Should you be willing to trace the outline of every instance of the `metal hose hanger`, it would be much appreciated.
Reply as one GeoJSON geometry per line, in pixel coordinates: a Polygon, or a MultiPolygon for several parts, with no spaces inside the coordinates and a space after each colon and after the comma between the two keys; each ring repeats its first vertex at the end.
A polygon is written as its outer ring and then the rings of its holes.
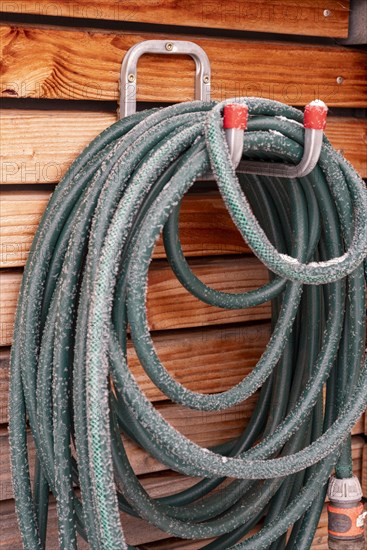
{"type": "MultiPolygon", "coordinates": [[[[120,550],[128,548],[120,520],[120,510],[142,518],[173,536],[194,540],[215,539],[201,547],[209,549],[309,549],[325,497],[327,481],[335,466],[337,478],[352,478],[349,432],[367,404],[367,368],[364,348],[367,236],[367,195],[362,180],[323,135],[314,168],[302,177],[293,172],[305,156],[305,131],[302,112],[277,102],[254,98],[238,98],[219,103],[200,100],[128,115],[100,134],[75,161],[53,194],[33,242],[25,270],[17,312],[11,360],[10,431],[13,482],[19,524],[26,549],[45,549],[49,489],[56,497],[60,546],[64,550],[77,548],[76,532],[88,540],[91,550],[120,550]],[[163,366],[153,345],[146,317],[147,274],[154,245],[162,230],[167,258],[180,283],[201,301],[227,309],[247,308],[271,300],[273,332],[264,352],[250,374],[233,388],[218,394],[196,393],[180,385],[163,366]],[[233,221],[255,254],[269,269],[269,283],[253,291],[233,294],[207,287],[192,271],[181,249],[178,220],[181,200],[194,182],[209,175],[214,178],[233,221]],[[223,445],[204,450],[175,430],[148,401],[129,370],[126,352],[128,327],[141,365],[154,383],[171,401],[199,411],[224,410],[260,391],[255,410],[241,436],[223,445]],[[122,432],[169,468],[188,476],[203,478],[188,489],[159,499],[149,496],[132,470],[121,437],[122,432]],[[223,127],[223,113],[227,130],[239,111],[248,113],[247,128],[243,117],[238,125],[244,147],[237,175],[223,127]],[[30,485],[26,419],[30,425],[37,455],[34,489],[30,485]],[[262,519],[262,529],[244,541],[244,536],[262,519]]],[[[319,102],[306,111],[306,124],[323,126],[325,111],[319,102]]]]}

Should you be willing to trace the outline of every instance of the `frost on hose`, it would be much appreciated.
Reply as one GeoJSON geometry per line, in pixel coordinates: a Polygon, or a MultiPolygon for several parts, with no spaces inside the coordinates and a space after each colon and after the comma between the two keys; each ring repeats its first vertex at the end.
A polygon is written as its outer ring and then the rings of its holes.
{"type": "MultiPolygon", "coordinates": [[[[25,415],[29,418],[39,463],[37,482],[45,496],[49,487],[56,498],[60,541],[62,548],[77,549],[77,532],[89,540],[91,549],[121,550],[129,547],[120,520],[120,511],[139,516],[169,534],[186,539],[218,538],[207,548],[264,548],[280,538],[297,521],[297,529],[291,532],[289,548],[303,547],[315,531],[328,477],[335,464],[338,473],[351,468],[347,435],[367,403],[367,371],[364,347],[365,321],[365,280],[367,196],[361,181],[349,165],[337,156],[325,140],[318,166],[305,178],[281,181],[270,176],[235,175],[222,129],[222,114],[223,104],[188,103],[134,115],[115,124],[88,146],[56,189],[38,229],[25,270],[17,313],[11,363],[10,434],[14,491],[19,522],[25,548],[44,548],[44,514],[35,515],[40,496],[30,488],[25,415]],[[153,248],[163,228],[167,258],[180,282],[200,301],[226,309],[241,309],[272,301],[273,332],[266,349],[248,376],[224,393],[205,394],[189,390],[175,380],[162,363],[153,344],[146,317],[147,276],[153,248]],[[214,171],[220,193],[238,229],[256,254],[273,273],[268,284],[251,292],[232,294],[211,289],[195,276],[184,256],[179,240],[178,222],[181,199],[195,181],[210,170],[214,171]],[[201,448],[175,430],[147,400],[130,371],[126,355],[127,326],[140,363],[153,383],[172,401],[192,409],[224,411],[259,392],[256,408],[248,425],[237,439],[211,449],[201,448]],[[170,469],[201,480],[182,492],[158,499],[148,495],[133,472],[121,438],[121,431],[170,469]],[[241,541],[261,518],[265,523],[258,533],[246,541],[241,541]],[[326,385],[326,404],[321,393],[326,385]]],[[[266,161],[278,159],[297,164],[303,152],[302,112],[270,100],[243,98],[251,114],[244,140],[245,154],[266,161]]]]}

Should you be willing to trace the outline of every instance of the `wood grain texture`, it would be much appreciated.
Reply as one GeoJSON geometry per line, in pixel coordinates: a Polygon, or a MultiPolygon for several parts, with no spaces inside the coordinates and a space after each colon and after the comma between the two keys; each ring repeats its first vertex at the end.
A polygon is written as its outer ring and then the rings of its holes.
{"type": "MultiPolygon", "coordinates": [[[[227,442],[238,436],[246,425],[251,415],[256,402],[256,395],[250,398],[244,403],[223,411],[206,412],[190,410],[181,406],[168,403],[159,403],[155,406],[165,419],[184,435],[201,446],[208,447],[227,442]]],[[[129,440],[124,438],[126,451],[132,466],[137,475],[148,474],[154,472],[166,471],[167,467],[129,440]]],[[[10,474],[9,443],[7,431],[3,428],[0,432],[0,497],[3,501],[12,497],[12,490],[10,474]]],[[[28,444],[30,461],[33,477],[33,468],[35,456],[34,443],[29,433],[28,444]]]]}
{"type": "MultiPolygon", "coordinates": [[[[212,328],[184,331],[173,331],[157,334],[153,338],[155,347],[162,362],[166,368],[174,378],[186,387],[194,391],[205,393],[213,393],[225,391],[239,382],[250,372],[263,352],[270,335],[270,325],[265,323],[260,325],[237,325],[232,327],[212,328]]],[[[133,346],[128,342],[128,362],[130,369],[141,389],[150,400],[154,402],[162,401],[166,399],[159,389],[152,383],[141,366],[135,353],[133,346]]],[[[3,348],[0,352],[0,424],[5,424],[7,420],[8,395],[9,385],[9,349],[3,348]]]]}
{"type": "Polygon", "coordinates": [[[10,344],[12,340],[13,325],[15,313],[21,281],[22,274],[19,272],[12,272],[4,271],[0,273],[0,298],[1,296],[0,305],[0,345],[4,346],[10,344]]]}
{"type": "MultiPolygon", "coordinates": [[[[268,319],[270,315],[270,307],[269,303],[243,310],[225,310],[202,303],[181,286],[166,262],[161,261],[152,263],[149,272],[149,281],[147,305],[148,321],[151,331],[195,327],[268,319]]],[[[258,260],[252,257],[240,257],[235,256],[224,259],[191,260],[190,264],[194,272],[207,284],[218,290],[233,292],[241,292],[256,288],[267,282],[267,270],[258,260]]],[[[21,271],[0,271],[0,293],[1,297],[0,306],[0,345],[5,346],[11,344],[13,325],[15,312],[22,275],[21,271]]]]}
{"type": "MultiPolygon", "coordinates": [[[[122,514],[122,521],[130,544],[143,544],[140,550],[172,550],[176,549],[187,550],[197,550],[202,547],[204,543],[184,541],[168,537],[167,535],[139,520],[139,521],[122,514]]],[[[171,472],[165,471],[157,475],[151,474],[140,478],[144,486],[153,497],[166,495],[171,492],[173,485],[177,491],[190,487],[192,480],[171,472]]],[[[9,500],[12,496],[7,496],[7,500],[0,503],[0,517],[4,528],[0,542],[0,547],[9,548],[6,544],[12,543],[12,548],[16,550],[21,549],[15,518],[13,501],[9,500]]],[[[327,550],[327,516],[325,505],[313,543],[312,550],[327,550]]],[[[356,475],[361,475],[362,457],[364,442],[363,438],[354,437],[352,441],[353,470],[356,475]]],[[[56,524],[56,515],[54,505],[50,504],[50,546],[57,535],[56,524]]],[[[0,438],[0,455],[3,448],[1,435],[0,438]]],[[[54,548],[49,546],[50,550],[54,548]]]]}
{"type": "MultiPolygon", "coordinates": [[[[121,516],[121,522],[123,526],[127,542],[132,545],[139,545],[140,550],[150,547],[150,544],[162,544],[162,548],[172,548],[165,545],[165,540],[170,544],[172,540],[168,535],[145,521],[122,513],[121,516]],[[149,541],[148,546],[145,545],[149,541]]],[[[0,534],[0,548],[16,550],[23,550],[15,516],[14,500],[0,501],[0,519],[2,527],[0,534]]],[[[57,518],[55,501],[51,498],[49,510],[49,528],[46,548],[50,550],[55,550],[59,548],[57,537],[57,518]]],[[[188,485],[181,482],[177,475],[169,476],[165,475],[164,480],[170,484],[170,493],[172,490],[172,483],[179,489],[185,489],[188,485]]],[[[150,477],[143,480],[143,484],[150,492],[154,482],[154,478],[150,477]]],[[[78,536],[78,550],[86,550],[90,547],[78,536]]],[[[190,548],[194,548],[187,540],[185,544],[190,544],[190,548]]],[[[257,529],[254,529],[251,533],[255,533],[257,529]]],[[[161,495],[165,493],[160,490],[161,495]]]]}
{"type": "MultiPolygon", "coordinates": [[[[183,434],[196,443],[203,447],[208,447],[226,442],[238,436],[247,424],[253,411],[256,401],[256,395],[251,397],[245,402],[224,411],[214,412],[207,412],[190,410],[181,406],[164,403],[157,403],[156,407],[165,419],[183,434]]],[[[129,440],[126,440],[126,451],[137,475],[166,470],[166,467],[129,440]]]]}
{"type": "MultiPolygon", "coordinates": [[[[321,98],[330,106],[366,107],[367,103],[367,54],[363,51],[343,47],[302,45],[294,43],[273,43],[225,39],[203,38],[191,36],[187,40],[192,40],[205,49],[212,64],[212,98],[219,99],[242,96],[254,96],[272,98],[292,105],[303,105],[316,98],[321,98]],[[312,78],[304,78],[312,70],[312,78]],[[339,76],[343,79],[341,84],[336,83],[339,76]]],[[[29,97],[106,100],[116,100],[118,96],[118,83],[121,61],[127,50],[136,43],[143,40],[156,38],[172,40],[172,36],[118,32],[99,32],[92,30],[74,31],[14,26],[3,26],[1,32],[3,67],[1,78],[1,89],[4,97],[29,97]]],[[[193,97],[193,60],[147,55],[140,60],[138,72],[138,99],[146,101],[185,101],[193,97]]]]}
{"type": "MultiPolygon", "coordinates": [[[[139,545],[140,550],[198,550],[203,547],[204,542],[200,543],[171,538],[162,538],[163,534],[157,529],[149,526],[143,521],[132,518],[122,515],[122,520],[129,541],[132,545],[135,536],[142,538],[142,532],[147,540],[149,537],[151,542],[145,543],[134,543],[139,545]]],[[[17,526],[14,509],[14,501],[0,502],[0,516],[3,528],[2,534],[0,536],[0,548],[16,550],[23,550],[17,526]]],[[[325,505],[323,509],[311,548],[311,550],[328,550],[327,519],[327,510],[325,505]]],[[[54,550],[58,549],[57,538],[56,515],[55,505],[51,503],[50,510],[50,523],[49,534],[47,542],[47,548],[54,550]]],[[[79,550],[86,550],[90,547],[78,538],[78,545],[79,550]]],[[[250,534],[254,534],[259,528],[253,530],[250,534]]],[[[214,539],[208,539],[207,543],[214,539]]]]}
{"type": "MultiPolygon", "coordinates": [[[[250,251],[237,230],[219,194],[215,192],[187,194],[183,200],[180,215],[180,236],[184,252],[186,257],[236,254],[250,251]]],[[[40,219],[47,205],[51,192],[35,191],[30,190],[29,192],[19,191],[15,192],[7,191],[0,192],[0,267],[7,268],[25,265],[29,250],[40,219]]],[[[163,243],[159,240],[153,254],[153,258],[166,258],[163,243]]]]}
{"type": "MultiPolygon", "coordinates": [[[[9,500],[0,502],[0,521],[1,525],[0,540],[0,547],[4,550],[23,550],[23,547],[19,531],[15,513],[14,500],[9,500]]],[[[46,544],[46,548],[50,550],[59,550],[58,537],[57,520],[56,507],[55,502],[52,502],[49,507],[48,517],[49,519],[46,544]]],[[[78,550],[89,550],[89,545],[78,535],[77,541],[78,545],[78,550]]]]}
{"type": "MultiPolygon", "coordinates": [[[[241,381],[253,368],[264,350],[270,335],[270,325],[266,323],[259,325],[236,325],[232,327],[212,328],[206,328],[201,330],[175,331],[157,334],[153,338],[154,343],[157,353],[165,367],[176,380],[186,387],[194,391],[205,393],[216,393],[225,391],[241,381]]],[[[128,346],[128,363],[132,373],[145,395],[153,402],[160,402],[166,399],[160,390],[152,383],[140,364],[130,340],[128,346]]],[[[6,424],[8,420],[9,364],[10,352],[8,348],[1,348],[0,353],[0,424],[6,424]]],[[[353,435],[363,434],[364,422],[363,414],[352,429],[353,435]]]]}
{"type": "Polygon", "coordinates": [[[367,119],[356,119],[344,117],[330,117],[327,122],[327,126],[325,132],[332,145],[336,149],[352,164],[354,168],[362,178],[367,178],[367,119]]]}
{"type": "Polygon", "coordinates": [[[117,118],[113,114],[104,112],[62,111],[56,109],[51,111],[30,110],[22,109],[10,109],[1,111],[0,118],[2,130],[0,140],[2,160],[1,169],[1,183],[55,183],[59,181],[73,161],[89,142],[103,130],[115,122],[117,118]],[[47,133],[43,130],[47,127],[47,133]]]}
{"type": "Polygon", "coordinates": [[[0,268],[21,266],[25,265],[35,232],[36,232],[40,219],[47,205],[51,193],[42,191],[19,192],[11,193],[5,191],[0,193],[0,268]]]}
{"type": "Polygon", "coordinates": [[[276,0],[249,0],[242,2],[235,0],[207,0],[203,2],[192,0],[170,0],[163,2],[156,0],[146,0],[142,2],[127,0],[120,2],[113,0],[61,0],[56,1],[46,0],[22,0],[22,2],[3,1],[2,11],[17,13],[77,18],[103,19],[126,22],[132,22],[230,29],[264,32],[333,37],[348,37],[349,1],[328,0],[327,7],[330,12],[328,16],[324,15],[325,2],[320,0],[276,0]]]}
{"type": "MultiPolygon", "coordinates": [[[[140,478],[140,482],[152,497],[162,496],[172,493],[172,485],[174,484],[176,490],[179,491],[186,489],[193,485],[197,480],[180,475],[173,472],[162,472],[158,475],[151,474],[140,478]]],[[[128,542],[133,545],[139,545],[148,541],[156,541],[167,537],[168,535],[144,521],[127,515],[122,512],[121,519],[128,542]]],[[[15,519],[14,500],[0,501],[0,519],[2,527],[0,538],[0,548],[7,548],[11,547],[17,549],[22,550],[20,536],[17,528],[14,523],[15,519]]],[[[55,501],[51,495],[49,510],[49,521],[48,538],[46,548],[52,550],[58,548],[57,541],[57,518],[55,501]]],[[[78,541],[78,550],[86,550],[90,547],[79,536],[78,541]]]]}
{"type": "Polygon", "coordinates": [[[353,429],[353,434],[363,434],[363,428],[364,426],[366,413],[364,413],[357,422],[353,429]]]}
{"type": "MultiPolygon", "coordinates": [[[[134,546],[143,544],[148,540],[156,542],[166,538],[168,536],[157,528],[138,518],[131,517],[124,513],[121,513],[121,520],[127,542],[134,546]]],[[[9,501],[5,503],[0,503],[0,519],[2,527],[2,532],[0,536],[0,548],[16,550],[23,550],[21,539],[17,526],[13,501],[9,501]]],[[[58,540],[57,517],[55,501],[50,503],[49,510],[49,524],[46,545],[47,550],[59,550],[58,540]]],[[[78,534],[78,550],[88,550],[90,547],[78,534]]]]}
{"type": "MultiPolygon", "coordinates": [[[[149,326],[151,330],[157,330],[216,324],[269,319],[270,307],[268,303],[246,310],[224,310],[207,305],[200,302],[185,290],[177,281],[170,268],[166,264],[159,265],[153,263],[150,270],[149,279],[147,306],[149,326]]],[[[208,285],[218,290],[236,293],[249,289],[254,289],[267,282],[267,270],[258,260],[252,257],[239,258],[229,257],[225,259],[191,260],[190,265],[197,276],[208,285]]]]}
{"type": "MultiPolygon", "coordinates": [[[[195,480],[167,471],[161,471],[158,475],[150,474],[140,478],[147,491],[154,497],[163,496],[172,492],[172,485],[178,491],[188,488],[195,480]]],[[[12,497],[10,478],[5,476],[9,474],[8,457],[8,446],[6,434],[0,437],[0,457],[5,475],[1,475],[0,486],[2,489],[1,495],[3,501],[0,506],[0,517],[6,516],[4,526],[15,519],[12,507],[12,502],[9,501],[12,497]]],[[[138,524],[134,523],[136,521],[124,515],[122,519],[129,535],[132,544],[139,544],[154,541],[168,537],[142,523],[141,527],[147,528],[144,534],[135,535],[133,539],[133,533],[138,524]]],[[[364,442],[362,438],[358,437],[354,437],[352,441],[353,465],[353,470],[356,475],[361,476],[363,446],[364,442]]],[[[193,549],[200,548],[197,542],[196,546],[192,546],[193,549]]],[[[31,447],[32,466],[33,464],[33,451],[31,447]]],[[[55,520],[51,521],[51,526],[55,525],[55,520]]],[[[177,548],[187,548],[184,546],[177,546],[177,548]]],[[[317,538],[320,539],[321,533],[320,531],[317,538]]],[[[321,522],[319,526],[321,528],[324,522],[321,522]]],[[[168,547],[163,544],[162,549],[168,547]]],[[[150,545],[146,548],[153,548],[150,545]]]]}
{"type": "MultiPolygon", "coordinates": [[[[188,437],[202,446],[210,446],[225,442],[238,435],[249,419],[255,403],[254,397],[251,397],[247,405],[242,404],[220,413],[215,412],[205,413],[194,411],[190,411],[181,407],[164,404],[158,404],[157,407],[166,419],[173,425],[188,437]]],[[[126,447],[129,458],[137,474],[143,474],[167,470],[164,466],[152,457],[144,452],[130,441],[126,441],[126,447]]],[[[360,436],[353,436],[352,445],[353,470],[360,479],[362,471],[362,457],[365,440],[360,436]]]]}
{"type": "Polygon", "coordinates": [[[367,444],[366,442],[363,448],[362,461],[362,489],[364,497],[367,498],[367,448],[367,444]]]}
{"type": "MultiPolygon", "coordinates": [[[[1,162],[0,182],[8,184],[57,183],[65,173],[72,162],[92,140],[103,130],[116,121],[116,115],[106,112],[61,111],[59,110],[47,111],[16,109],[10,109],[0,111],[0,122],[2,130],[0,138],[1,162]],[[47,134],[43,131],[47,126],[47,134]]],[[[348,117],[334,117],[330,116],[327,121],[326,134],[335,148],[343,152],[344,156],[349,160],[362,177],[367,177],[367,120],[348,117]]]]}
{"type": "Polygon", "coordinates": [[[0,424],[4,424],[8,423],[8,396],[9,392],[10,360],[10,350],[6,348],[0,348],[0,424]]]}

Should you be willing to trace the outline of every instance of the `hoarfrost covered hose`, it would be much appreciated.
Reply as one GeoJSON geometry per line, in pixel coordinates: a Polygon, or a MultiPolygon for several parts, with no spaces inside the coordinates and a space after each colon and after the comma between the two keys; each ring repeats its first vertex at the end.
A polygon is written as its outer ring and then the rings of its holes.
{"type": "MultiPolygon", "coordinates": [[[[77,548],[76,531],[88,539],[91,549],[128,549],[118,510],[139,516],[173,536],[189,539],[215,538],[203,547],[210,549],[309,549],[323,504],[328,476],[335,465],[338,476],[351,477],[350,430],[367,403],[367,370],[364,356],[367,231],[367,199],[364,184],[346,161],[335,152],[325,138],[319,162],[308,177],[290,180],[234,174],[220,118],[224,104],[193,102],[132,115],[108,128],[85,149],[56,189],[43,216],[26,265],[17,312],[11,362],[10,429],[13,482],[18,518],[25,549],[44,549],[49,487],[56,497],[60,545],[65,550],[77,548]],[[172,378],[158,358],[148,329],[145,305],[148,267],[154,245],[163,227],[167,257],[180,282],[200,300],[224,308],[246,308],[272,300],[272,335],[264,353],[250,374],[234,387],[220,394],[202,394],[187,390],[172,378]],[[235,294],[216,291],[197,279],[182,254],[178,228],[179,203],[194,181],[212,168],[220,191],[235,224],[252,249],[271,271],[269,283],[253,291],[235,294]],[[140,362],[154,383],[173,401],[193,409],[219,411],[238,404],[260,389],[256,408],[247,427],[236,440],[205,450],[178,433],[147,400],[129,371],[126,357],[127,325],[140,362]],[[165,465],[187,475],[204,478],[182,492],[156,499],[148,495],[131,468],[120,435],[122,431],[165,465]],[[26,418],[31,428],[37,455],[34,490],[31,489],[27,456],[26,418]],[[263,518],[263,528],[245,541],[243,537],[263,518]],[[326,401],[323,407],[322,389],[326,383],[326,401]],[[284,534],[293,525],[288,542],[284,534]]],[[[251,117],[244,139],[244,159],[297,163],[303,154],[302,112],[270,100],[246,98],[226,101],[247,103],[251,117]]]]}

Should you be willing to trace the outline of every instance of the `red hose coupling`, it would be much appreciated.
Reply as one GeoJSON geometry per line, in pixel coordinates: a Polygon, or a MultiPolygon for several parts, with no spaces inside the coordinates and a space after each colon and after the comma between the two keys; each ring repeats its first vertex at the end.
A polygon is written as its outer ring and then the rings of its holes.
{"type": "Polygon", "coordinates": [[[305,106],[304,113],[304,127],[316,130],[324,130],[326,125],[326,121],[328,109],[326,105],[323,101],[317,99],[311,102],[305,106]]]}
{"type": "Polygon", "coordinates": [[[225,105],[223,112],[223,125],[224,129],[238,129],[245,130],[247,129],[248,115],[248,109],[247,105],[236,103],[225,105]]]}

